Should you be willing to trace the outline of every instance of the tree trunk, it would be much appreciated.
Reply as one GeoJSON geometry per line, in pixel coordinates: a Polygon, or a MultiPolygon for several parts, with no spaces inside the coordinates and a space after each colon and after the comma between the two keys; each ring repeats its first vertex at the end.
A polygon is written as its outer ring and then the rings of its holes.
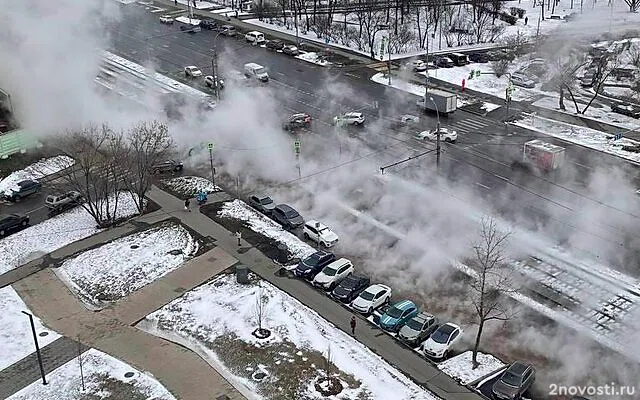
{"type": "Polygon", "coordinates": [[[576,113],[579,113],[579,107],[576,99],[570,87],[568,85],[566,88],[573,102],[575,107],[576,113]]]}
{"type": "Polygon", "coordinates": [[[477,361],[477,355],[482,334],[485,321],[484,318],[481,318],[480,321],[477,334],[475,340],[474,346],[472,354],[472,369],[476,369],[479,365],[477,361]]]}
{"type": "Polygon", "coordinates": [[[419,48],[422,49],[424,48],[424,41],[422,35],[422,31],[420,21],[420,8],[416,6],[416,24],[417,32],[419,40],[419,48]]]}
{"type": "Polygon", "coordinates": [[[564,104],[564,87],[562,84],[559,89],[559,106],[560,110],[565,111],[566,109],[565,105],[564,104]]]}

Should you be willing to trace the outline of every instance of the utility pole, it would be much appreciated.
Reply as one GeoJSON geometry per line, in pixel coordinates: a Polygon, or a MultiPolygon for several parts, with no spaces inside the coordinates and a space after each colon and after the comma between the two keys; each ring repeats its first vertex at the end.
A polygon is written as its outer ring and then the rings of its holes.
{"type": "Polygon", "coordinates": [[[30,321],[31,328],[35,346],[36,350],[37,358],[41,374],[43,385],[47,385],[47,383],[44,369],[41,355],[39,346],[34,322],[33,315],[25,311],[22,311],[23,314],[27,315],[30,321]]]}
{"type": "Polygon", "coordinates": [[[215,169],[213,165],[213,154],[214,144],[213,142],[209,142],[208,145],[209,155],[210,160],[211,178],[212,183],[215,187],[215,169]]]}
{"type": "Polygon", "coordinates": [[[212,59],[212,72],[214,88],[215,97],[218,102],[220,98],[219,93],[219,79],[217,73],[217,53],[215,47],[214,48],[214,53],[212,59]]]}
{"type": "Polygon", "coordinates": [[[438,106],[437,105],[432,96],[429,99],[434,105],[436,112],[437,117],[436,138],[436,162],[438,169],[440,165],[441,144],[441,141],[440,122],[438,106]]]}
{"type": "Polygon", "coordinates": [[[296,164],[298,172],[299,179],[301,179],[301,168],[299,160],[301,143],[300,144],[300,140],[296,139],[294,142],[294,149],[296,156],[296,164]]]}
{"type": "Polygon", "coordinates": [[[82,355],[82,345],[78,337],[77,341],[78,343],[78,356],[80,371],[81,379],[82,389],[83,393],[86,390],[83,372],[82,355]]]}

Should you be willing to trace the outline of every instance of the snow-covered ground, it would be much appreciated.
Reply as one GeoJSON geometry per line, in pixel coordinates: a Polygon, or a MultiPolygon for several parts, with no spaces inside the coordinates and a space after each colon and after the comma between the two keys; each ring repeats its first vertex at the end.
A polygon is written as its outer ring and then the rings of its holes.
{"type": "Polygon", "coordinates": [[[328,61],[316,53],[314,52],[301,52],[299,55],[295,56],[295,58],[312,63],[317,65],[326,67],[332,64],[328,61]]]}
{"type": "Polygon", "coordinates": [[[75,358],[47,374],[48,385],[42,385],[40,381],[36,381],[8,398],[8,400],[63,400],[86,399],[131,399],[176,400],[151,374],[139,371],[132,367],[113,357],[94,349],[90,349],[81,356],[84,379],[86,390],[82,392],[82,384],[79,369],[79,360],[75,358]]]}
{"type": "Polygon", "coordinates": [[[157,227],[120,238],[96,248],[84,252],[65,261],[55,272],[79,297],[90,309],[99,309],[124,297],[176,269],[186,260],[194,256],[198,248],[198,243],[184,227],[174,224],[164,224],[157,227]]]}
{"type": "Polygon", "coordinates": [[[467,351],[440,363],[437,366],[441,371],[455,379],[464,385],[466,385],[491,373],[499,369],[503,368],[506,364],[490,354],[478,353],[477,358],[479,365],[476,369],[472,369],[472,351],[467,351]]]}
{"type": "Polygon", "coordinates": [[[224,204],[222,208],[218,213],[219,216],[244,221],[250,229],[285,245],[294,258],[304,258],[316,251],[316,250],[294,235],[282,228],[282,226],[265,216],[256,211],[241,200],[234,200],[224,204]]]}
{"type": "MultiPolygon", "coordinates": [[[[101,231],[96,226],[95,220],[81,206],[13,234],[0,240],[0,275],[32,260],[63,247],[73,242],[83,239],[101,231]]],[[[137,209],[132,197],[129,193],[122,193],[118,202],[117,216],[121,218],[129,217],[138,213],[137,209]]]]}
{"type": "Polygon", "coordinates": [[[623,150],[622,145],[634,146],[639,143],[624,138],[619,140],[613,140],[613,136],[602,132],[585,127],[576,126],[557,121],[535,116],[527,116],[523,119],[512,123],[514,125],[539,132],[564,140],[607,153],[629,160],[633,162],[640,163],[640,153],[623,150]]]}
{"type": "Polygon", "coordinates": [[[181,176],[179,177],[172,178],[161,181],[163,184],[173,191],[181,195],[188,196],[194,196],[203,191],[209,194],[220,191],[220,187],[213,184],[210,180],[197,176],[181,176]]]}
{"type": "MultiPolygon", "coordinates": [[[[34,352],[35,350],[29,319],[22,311],[30,312],[26,305],[11,286],[8,286],[0,289],[0,308],[2,311],[0,314],[0,339],[2,343],[0,347],[0,370],[4,369],[34,352]]],[[[58,334],[45,328],[39,318],[34,315],[34,322],[38,338],[38,343],[41,348],[61,337],[58,334]]]]}
{"type": "Polygon", "coordinates": [[[275,382],[285,377],[278,374],[293,374],[298,378],[293,389],[297,398],[323,398],[313,390],[313,381],[321,375],[321,365],[311,364],[310,369],[303,369],[309,357],[325,353],[330,345],[331,357],[341,381],[349,380],[349,375],[356,380],[337,399],[395,399],[400,400],[437,399],[435,395],[421,388],[366,347],[287,294],[266,282],[243,285],[237,283],[233,275],[223,275],[190,292],[148,316],[138,327],[147,331],[188,346],[196,351],[239,386],[256,394],[260,398],[268,399],[283,398],[270,390],[268,380],[259,383],[250,381],[251,371],[258,367],[275,377],[275,382]],[[251,365],[233,365],[218,353],[225,350],[215,346],[223,337],[230,337],[236,345],[239,341],[244,351],[252,351],[251,365]],[[266,311],[262,326],[271,330],[273,336],[265,341],[253,337],[252,332],[256,327],[255,308],[258,294],[263,298],[266,311]],[[271,351],[277,356],[271,364],[253,365],[259,361],[252,357],[271,351]],[[284,355],[280,348],[286,348],[284,355]]]}
{"type": "Polygon", "coordinates": [[[37,180],[56,173],[65,168],[72,166],[74,162],[74,160],[66,156],[61,155],[42,160],[28,166],[21,170],[15,171],[0,180],[0,195],[5,194],[9,194],[16,186],[18,182],[25,180],[37,180]]]}

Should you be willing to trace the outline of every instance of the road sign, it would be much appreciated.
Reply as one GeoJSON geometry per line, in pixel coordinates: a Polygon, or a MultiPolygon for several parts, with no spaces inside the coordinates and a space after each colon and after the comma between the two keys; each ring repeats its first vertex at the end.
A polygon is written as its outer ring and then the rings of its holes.
{"type": "Polygon", "coordinates": [[[615,134],[614,139],[614,140],[618,140],[622,139],[624,134],[622,133],[617,133],[619,134],[615,134]]]}
{"type": "Polygon", "coordinates": [[[470,73],[468,79],[473,79],[475,77],[480,77],[481,75],[481,71],[478,69],[470,71],[470,73]]]}
{"type": "Polygon", "coordinates": [[[209,144],[208,142],[207,148],[208,146],[208,150],[213,150],[214,148],[214,143],[210,142],[209,144]]]}
{"type": "Polygon", "coordinates": [[[300,140],[295,140],[294,143],[294,149],[297,155],[298,154],[300,153],[300,149],[301,145],[300,140]]]}

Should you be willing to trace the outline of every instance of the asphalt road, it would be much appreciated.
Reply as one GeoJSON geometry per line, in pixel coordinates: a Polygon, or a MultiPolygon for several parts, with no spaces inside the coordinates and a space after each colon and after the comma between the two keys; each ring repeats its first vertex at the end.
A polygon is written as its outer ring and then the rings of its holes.
{"type": "MultiPolygon", "coordinates": [[[[531,216],[519,222],[534,227],[541,221],[575,229],[625,251],[639,236],[639,232],[626,230],[608,223],[604,218],[588,227],[578,225],[585,207],[595,214],[610,214],[615,218],[640,218],[637,204],[611,206],[604,198],[596,198],[585,185],[598,166],[619,166],[631,169],[618,158],[579,146],[547,138],[546,140],[563,145],[567,149],[568,169],[575,172],[567,177],[564,171],[548,176],[537,176],[512,170],[510,162],[520,157],[523,142],[541,135],[511,126],[507,128],[490,114],[485,117],[460,110],[447,118],[441,118],[442,126],[454,129],[460,134],[456,145],[444,144],[441,168],[448,176],[471,186],[480,196],[492,200],[506,214],[531,216]]],[[[349,73],[341,73],[339,68],[329,69],[245,43],[242,34],[234,38],[218,37],[215,45],[220,55],[220,75],[228,81],[237,76],[246,62],[256,62],[267,67],[271,77],[269,84],[282,109],[282,118],[293,112],[308,112],[313,118],[314,140],[325,141],[335,146],[335,131],[331,124],[332,117],[346,111],[361,111],[367,118],[367,125],[376,128],[350,132],[377,152],[375,157],[381,167],[434,147],[433,143],[422,143],[411,137],[418,131],[435,127],[438,118],[431,114],[422,114],[420,125],[408,132],[395,130],[389,127],[388,121],[404,113],[418,114],[415,105],[416,96],[380,85],[360,78],[368,73],[365,69],[349,68],[349,73]]],[[[187,65],[196,65],[209,75],[216,32],[204,31],[191,35],[180,31],[179,24],[165,25],[159,23],[157,13],[150,13],[139,5],[123,6],[123,19],[113,31],[113,52],[143,64],[150,57],[158,68],[174,78],[183,78],[182,69],[187,65]]],[[[420,167],[435,165],[434,155],[430,153],[415,164],[420,167]]],[[[598,249],[583,249],[596,257],[598,249]]]]}

